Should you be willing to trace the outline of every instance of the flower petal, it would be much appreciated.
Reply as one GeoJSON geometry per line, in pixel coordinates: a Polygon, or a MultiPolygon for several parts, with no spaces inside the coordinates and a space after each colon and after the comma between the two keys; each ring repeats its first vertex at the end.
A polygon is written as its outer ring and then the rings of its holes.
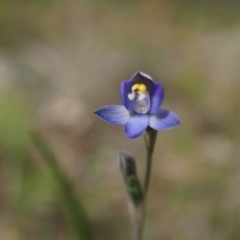
{"type": "Polygon", "coordinates": [[[174,127],[180,124],[180,121],[178,116],[173,112],[166,109],[160,109],[154,114],[150,115],[149,120],[149,126],[156,130],[166,130],[174,127]]]}
{"type": "Polygon", "coordinates": [[[141,72],[136,72],[131,79],[134,83],[142,83],[146,85],[149,93],[150,99],[151,104],[150,113],[153,113],[157,111],[161,105],[163,101],[164,95],[164,90],[162,85],[158,82],[154,82],[150,76],[146,74],[141,72]]]}
{"type": "Polygon", "coordinates": [[[127,111],[128,109],[131,113],[133,110],[132,104],[128,97],[128,94],[131,93],[131,89],[133,84],[135,84],[130,80],[125,80],[124,82],[123,80],[120,86],[120,93],[122,101],[124,105],[127,109],[127,111]]]}
{"type": "Polygon", "coordinates": [[[120,90],[121,97],[124,105],[130,112],[134,112],[133,106],[132,105],[132,101],[128,98],[128,94],[131,93],[131,89],[134,84],[138,83],[146,85],[148,93],[149,93],[151,106],[150,109],[150,113],[153,113],[157,111],[161,105],[163,101],[164,95],[164,91],[163,86],[160,84],[162,83],[154,82],[150,76],[142,72],[137,72],[132,76],[130,80],[126,80],[121,83],[120,90]]]}
{"type": "Polygon", "coordinates": [[[147,86],[147,89],[151,97],[152,88],[154,83],[152,79],[149,75],[146,74],[141,72],[138,72],[136,73],[132,76],[131,81],[134,83],[132,84],[138,83],[142,83],[147,86]]]}
{"type": "Polygon", "coordinates": [[[147,127],[149,122],[149,118],[148,115],[144,114],[137,114],[133,116],[128,120],[128,121],[125,126],[125,134],[130,138],[135,138],[139,136],[144,132],[147,127]]]}
{"type": "Polygon", "coordinates": [[[161,83],[157,82],[154,82],[153,84],[152,91],[150,96],[151,104],[150,113],[154,113],[158,110],[162,103],[164,98],[164,89],[161,83]]]}
{"type": "Polygon", "coordinates": [[[152,77],[149,75],[145,73],[141,72],[138,72],[134,74],[132,78],[132,79],[138,75],[142,77],[146,78],[152,81],[153,81],[152,77]]]}
{"type": "Polygon", "coordinates": [[[103,120],[110,123],[115,124],[123,125],[126,124],[130,117],[130,114],[124,106],[120,105],[107,105],[109,106],[104,106],[98,109],[93,112],[94,113],[103,120]]]}

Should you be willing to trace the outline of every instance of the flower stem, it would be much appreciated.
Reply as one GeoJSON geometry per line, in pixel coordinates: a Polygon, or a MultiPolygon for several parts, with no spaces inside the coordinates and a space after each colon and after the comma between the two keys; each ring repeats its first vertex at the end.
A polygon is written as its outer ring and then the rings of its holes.
{"type": "Polygon", "coordinates": [[[144,138],[147,154],[146,159],[146,161],[147,159],[145,176],[143,188],[143,197],[142,202],[138,210],[138,217],[136,223],[134,236],[134,240],[141,240],[142,238],[144,226],[147,201],[147,196],[149,185],[151,173],[152,157],[153,152],[157,135],[157,131],[149,127],[148,127],[145,133],[144,138]]]}

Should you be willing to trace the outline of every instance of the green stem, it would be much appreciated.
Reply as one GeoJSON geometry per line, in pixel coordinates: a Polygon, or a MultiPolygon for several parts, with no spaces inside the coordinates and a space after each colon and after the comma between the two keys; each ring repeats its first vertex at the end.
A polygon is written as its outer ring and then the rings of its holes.
{"type": "Polygon", "coordinates": [[[138,216],[139,216],[136,222],[135,232],[134,236],[134,240],[141,240],[142,238],[144,226],[147,201],[147,195],[149,187],[150,178],[151,174],[152,156],[154,149],[156,139],[157,135],[157,131],[149,127],[148,127],[145,133],[144,138],[147,154],[146,158],[147,161],[146,170],[143,188],[143,199],[141,205],[138,210],[138,216]]]}
{"type": "Polygon", "coordinates": [[[157,131],[153,129],[149,128],[148,128],[146,132],[146,133],[145,137],[144,135],[145,141],[147,152],[147,160],[146,173],[145,177],[143,190],[144,194],[144,200],[143,198],[144,205],[146,205],[147,195],[150,179],[151,172],[152,156],[154,149],[156,139],[157,135],[157,131]]]}

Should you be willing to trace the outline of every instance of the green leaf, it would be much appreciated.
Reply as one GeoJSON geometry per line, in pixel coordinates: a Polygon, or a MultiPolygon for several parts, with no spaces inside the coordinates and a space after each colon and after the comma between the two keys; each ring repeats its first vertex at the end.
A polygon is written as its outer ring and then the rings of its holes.
{"type": "Polygon", "coordinates": [[[81,240],[89,240],[91,239],[87,221],[86,214],[78,199],[74,190],[69,180],[59,165],[54,155],[46,143],[40,135],[36,132],[32,132],[31,135],[32,142],[43,157],[48,165],[53,175],[59,184],[60,189],[64,198],[67,210],[76,239],[81,240]]]}

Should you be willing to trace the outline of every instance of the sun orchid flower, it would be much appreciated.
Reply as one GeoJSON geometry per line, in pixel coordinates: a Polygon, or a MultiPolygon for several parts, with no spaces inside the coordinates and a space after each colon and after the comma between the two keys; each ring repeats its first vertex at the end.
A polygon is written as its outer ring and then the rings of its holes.
{"type": "Polygon", "coordinates": [[[123,105],[109,105],[101,107],[93,112],[103,120],[109,123],[121,125],[125,125],[125,133],[127,137],[131,138],[135,138],[141,135],[145,131],[148,126],[156,130],[164,130],[172,128],[180,124],[180,121],[177,115],[173,112],[166,109],[160,108],[162,104],[164,97],[164,90],[162,85],[158,82],[154,82],[152,78],[148,75],[141,72],[136,72],[130,80],[126,80],[121,83],[120,89],[120,93],[123,105]]]}

